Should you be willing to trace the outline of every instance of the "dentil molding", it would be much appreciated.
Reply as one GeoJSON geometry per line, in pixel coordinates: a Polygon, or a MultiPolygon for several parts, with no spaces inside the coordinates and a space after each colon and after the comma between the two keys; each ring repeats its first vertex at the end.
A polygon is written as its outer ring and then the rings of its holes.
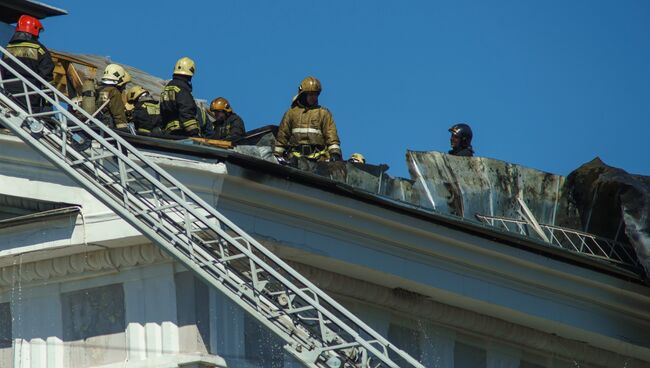
{"type": "Polygon", "coordinates": [[[119,271],[120,269],[152,264],[172,259],[160,249],[151,244],[133,246],[91,251],[34,262],[22,263],[19,255],[15,257],[13,265],[0,268],[0,288],[9,287],[19,282],[25,282],[50,281],[84,273],[90,273],[110,270],[119,271]]]}

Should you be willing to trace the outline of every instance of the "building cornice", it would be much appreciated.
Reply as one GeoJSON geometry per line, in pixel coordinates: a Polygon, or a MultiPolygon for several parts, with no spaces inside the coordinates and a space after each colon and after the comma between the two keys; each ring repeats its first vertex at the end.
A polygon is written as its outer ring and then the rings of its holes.
{"type": "Polygon", "coordinates": [[[120,271],[126,268],[154,264],[172,259],[164,253],[161,249],[150,244],[125,247],[114,248],[96,251],[91,251],[34,262],[22,263],[20,255],[16,256],[12,265],[0,268],[0,288],[13,287],[18,281],[27,283],[38,282],[60,281],[69,277],[106,271],[120,271]]]}

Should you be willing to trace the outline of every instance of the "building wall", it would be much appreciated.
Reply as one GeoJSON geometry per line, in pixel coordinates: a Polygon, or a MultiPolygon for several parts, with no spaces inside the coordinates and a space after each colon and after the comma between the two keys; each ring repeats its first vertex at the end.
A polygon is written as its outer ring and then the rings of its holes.
{"type": "MultiPolygon", "coordinates": [[[[300,367],[298,363],[283,351],[281,342],[231,301],[218,292],[205,286],[181,266],[173,262],[151,245],[141,245],[23,264],[19,262],[12,267],[2,269],[0,281],[0,323],[1,329],[0,366],[23,368],[99,367],[116,368],[127,362],[152,361],[171,363],[183,355],[207,362],[223,358],[229,367],[300,367]]],[[[550,352],[546,349],[535,349],[467,329],[454,328],[415,313],[409,314],[384,305],[334,293],[335,298],[384,336],[429,367],[452,368],[484,368],[600,367],[571,357],[571,346],[567,343],[565,351],[550,352]]],[[[620,367],[639,367],[647,365],[621,355],[620,367]]],[[[480,324],[481,315],[470,316],[480,324]]],[[[503,328],[493,323],[494,331],[503,328]]],[[[551,345],[553,337],[549,335],[547,344],[551,345]]],[[[347,280],[354,288],[355,280],[347,280]]]]}

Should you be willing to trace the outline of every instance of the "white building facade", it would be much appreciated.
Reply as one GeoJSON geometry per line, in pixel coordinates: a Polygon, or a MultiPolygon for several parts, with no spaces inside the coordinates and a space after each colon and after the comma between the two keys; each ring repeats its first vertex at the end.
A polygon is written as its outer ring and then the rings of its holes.
{"type": "MultiPolygon", "coordinates": [[[[542,367],[650,367],[650,288],[631,273],[593,265],[574,256],[563,257],[514,240],[505,239],[464,221],[385,203],[255,169],[239,162],[148,151],[148,156],[216,208],[391,341],[429,367],[537,368],[542,367]]],[[[0,133],[0,367],[48,367],[299,367],[273,336],[219,292],[208,287],[17,138],[0,133]]]]}

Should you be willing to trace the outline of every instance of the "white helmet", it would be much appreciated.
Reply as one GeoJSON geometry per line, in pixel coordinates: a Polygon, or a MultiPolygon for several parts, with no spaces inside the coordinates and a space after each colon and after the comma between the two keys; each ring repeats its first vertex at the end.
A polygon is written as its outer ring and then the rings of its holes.
{"type": "Polygon", "coordinates": [[[102,82],[109,82],[109,84],[115,84],[119,86],[123,86],[127,83],[131,81],[131,77],[129,73],[121,66],[117,64],[108,64],[104,70],[102,78],[102,82]]]}

